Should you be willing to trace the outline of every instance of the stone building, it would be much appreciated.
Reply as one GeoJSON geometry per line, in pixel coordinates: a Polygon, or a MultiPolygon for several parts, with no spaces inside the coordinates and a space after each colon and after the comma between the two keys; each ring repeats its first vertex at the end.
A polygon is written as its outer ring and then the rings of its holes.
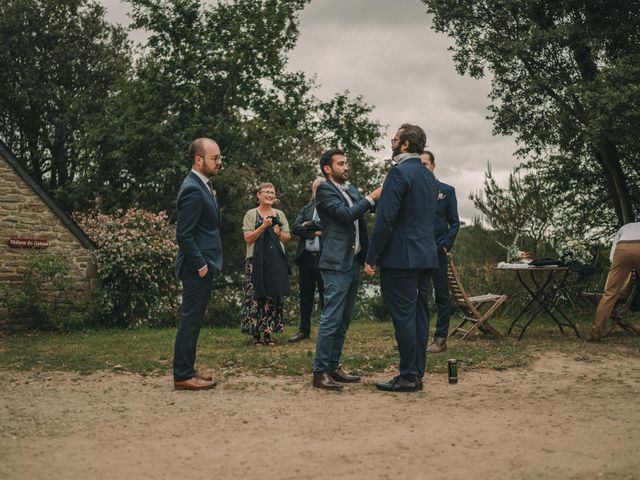
{"type": "MultiPolygon", "coordinates": [[[[65,260],[75,288],[73,294],[75,298],[87,291],[97,280],[94,255],[95,245],[78,226],[53,200],[19,163],[5,144],[0,141],[0,283],[14,292],[22,284],[29,259],[37,252],[51,254],[65,260]]],[[[15,319],[0,300],[0,329],[13,329],[36,325],[40,319],[23,316],[15,319]]],[[[55,295],[48,283],[42,286],[44,296],[55,295]]]]}

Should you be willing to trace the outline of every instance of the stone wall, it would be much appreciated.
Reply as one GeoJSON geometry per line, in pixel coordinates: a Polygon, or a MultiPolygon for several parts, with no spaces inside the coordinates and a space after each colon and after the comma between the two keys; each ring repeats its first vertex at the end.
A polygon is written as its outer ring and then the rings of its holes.
{"type": "MultiPolygon", "coordinates": [[[[97,277],[95,263],[92,252],[84,246],[42,199],[0,154],[0,283],[12,288],[19,287],[24,275],[28,259],[39,250],[13,248],[9,247],[8,242],[10,238],[44,239],[48,241],[49,247],[40,251],[67,259],[71,276],[80,289],[74,296],[88,291],[95,284],[97,277]]],[[[13,329],[36,325],[39,319],[31,318],[12,318],[8,311],[0,303],[0,329],[13,329]]],[[[52,294],[43,290],[43,295],[52,294]]]]}

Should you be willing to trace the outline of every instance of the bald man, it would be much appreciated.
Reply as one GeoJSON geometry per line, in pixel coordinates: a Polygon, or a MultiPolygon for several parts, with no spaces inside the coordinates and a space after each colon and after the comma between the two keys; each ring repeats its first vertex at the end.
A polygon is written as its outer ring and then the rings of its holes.
{"type": "Polygon", "coordinates": [[[175,264],[175,273],[181,279],[183,287],[181,314],[176,336],[173,365],[174,385],[175,390],[203,390],[213,388],[215,383],[211,376],[198,373],[195,369],[196,346],[209,297],[213,288],[214,277],[219,274],[222,268],[222,248],[220,232],[220,213],[219,206],[209,182],[218,172],[221,166],[222,158],[219,147],[214,140],[207,138],[198,138],[191,143],[189,153],[192,168],[180,188],[177,199],[177,218],[176,233],[179,248],[175,264]]]}

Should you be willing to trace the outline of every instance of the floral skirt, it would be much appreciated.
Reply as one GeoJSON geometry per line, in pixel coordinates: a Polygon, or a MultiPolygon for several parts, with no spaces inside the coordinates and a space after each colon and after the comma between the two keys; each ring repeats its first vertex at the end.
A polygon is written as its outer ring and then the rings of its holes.
{"type": "Polygon", "coordinates": [[[270,334],[283,332],[284,328],[283,322],[284,302],[284,297],[280,296],[269,296],[258,298],[253,298],[254,292],[254,287],[251,281],[252,273],[252,258],[246,259],[245,270],[245,276],[243,302],[243,306],[241,316],[241,332],[251,335],[256,336],[262,333],[270,334]]]}

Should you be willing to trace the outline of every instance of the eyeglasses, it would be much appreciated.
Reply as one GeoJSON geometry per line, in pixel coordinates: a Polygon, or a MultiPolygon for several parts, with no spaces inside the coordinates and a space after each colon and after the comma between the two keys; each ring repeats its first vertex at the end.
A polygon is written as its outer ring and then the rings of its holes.
{"type": "Polygon", "coordinates": [[[222,155],[218,154],[210,157],[203,156],[201,157],[205,160],[208,158],[212,159],[215,162],[222,161],[224,157],[222,155]]]}
{"type": "Polygon", "coordinates": [[[400,139],[394,138],[393,138],[391,140],[391,146],[395,145],[397,141],[398,142],[400,141],[400,139]]]}

